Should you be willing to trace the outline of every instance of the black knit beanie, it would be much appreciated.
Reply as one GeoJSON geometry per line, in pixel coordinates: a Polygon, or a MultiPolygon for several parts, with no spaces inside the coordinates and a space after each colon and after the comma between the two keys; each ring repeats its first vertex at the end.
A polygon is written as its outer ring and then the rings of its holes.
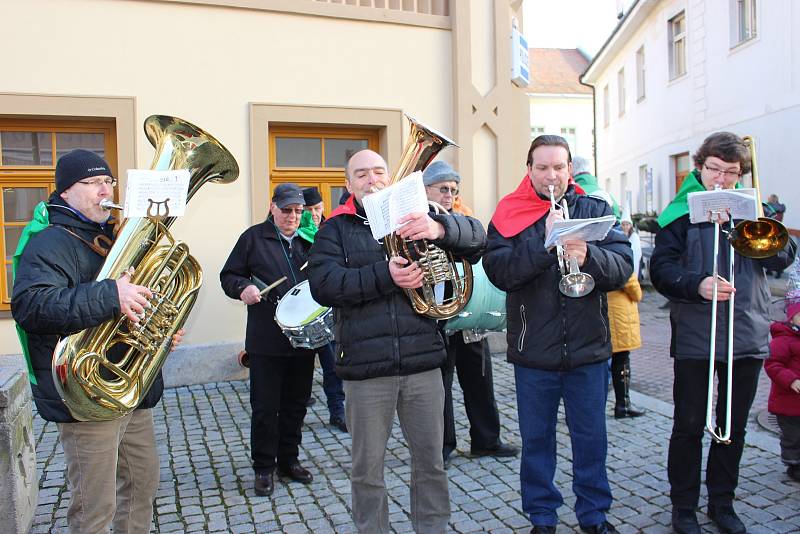
{"type": "Polygon", "coordinates": [[[77,182],[82,179],[97,176],[113,176],[108,163],[102,158],[93,152],[82,149],[75,149],[60,157],[57,162],[55,174],[56,193],[60,194],[77,182]]]}

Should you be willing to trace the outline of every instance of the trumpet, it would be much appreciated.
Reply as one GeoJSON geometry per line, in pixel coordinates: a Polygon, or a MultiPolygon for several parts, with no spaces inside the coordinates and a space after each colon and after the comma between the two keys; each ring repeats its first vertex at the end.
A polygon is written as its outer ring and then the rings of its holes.
{"type": "MultiPolygon", "coordinates": [[[[590,293],[595,288],[595,282],[592,276],[586,273],[582,273],[579,269],[576,258],[567,256],[562,245],[558,244],[557,249],[558,264],[562,276],[559,283],[559,289],[561,293],[570,298],[577,298],[582,297],[590,293]]],[[[561,204],[557,205],[554,196],[554,185],[548,185],[552,210],[561,209],[565,220],[569,220],[569,214],[566,202],[563,198],[561,204]]]]}

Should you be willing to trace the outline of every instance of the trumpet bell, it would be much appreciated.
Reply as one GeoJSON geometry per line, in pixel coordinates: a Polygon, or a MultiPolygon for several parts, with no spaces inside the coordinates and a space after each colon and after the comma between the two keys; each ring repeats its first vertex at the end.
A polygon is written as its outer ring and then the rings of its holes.
{"type": "Polygon", "coordinates": [[[559,289],[565,296],[573,298],[580,298],[590,293],[595,288],[595,282],[592,276],[585,273],[579,272],[577,273],[571,273],[563,276],[559,283],[559,289]]]}
{"type": "Polygon", "coordinates": [[[789,233],[785,226],[773,219],[765,217],[761,217],[755,221],[743,220],[730,232],[729,239],[734,249],[741,255],[749,258],[760,259],[773,256],[785,248],[789,238],[789,233]]]}

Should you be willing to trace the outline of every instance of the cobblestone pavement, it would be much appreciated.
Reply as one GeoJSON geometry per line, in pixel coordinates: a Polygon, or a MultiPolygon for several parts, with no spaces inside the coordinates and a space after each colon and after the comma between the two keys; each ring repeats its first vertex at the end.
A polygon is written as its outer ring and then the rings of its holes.
{"type": "MultiPolygon", "coordinates": [[[[208,384],[166,390],[164,399],[154,410],[161,461],[161,481],[155,508],[154,532],[215,532],[346,533],[355,531],[350,519],[349,436],[326,425],[327,417],[319,369],[313,386],[317,402],[309,411],[305,423],[300,460],[314,472],[314,482],[308,486],[280,481],[272,498],[256,497],[252,489],[253,477],[249,459],[249,391],[246,381],[208,384]]],[[[643,532],[668,533],[669,503],[665,469],[666,446],[671,426],[671,404],[633,392],[634,404],[647,409],[647,416],[632,420],[608,420],[609,444],[608,468],[615,499],[609,518],[623,533],[643,532]]],[[[452,513],[451,532],[528,533],[531,524],[521,511],[519,488],[519,459],[468,458],[463,452],[454,458],[449,473],[452,513]]],[[[753,533],[800,532],[800,487],[789,480],[779,462],[777,438],[751,427],[743,460],[737,508],[753,533]]],[[[65,484],[65,467],[54,424],[34,418],[40,485],[39,502],[33,532],[63,532],[68,496],[65,484]]],[[[390,520],[396,533],[411,532],[408,510],[409,455],[397,423],[386,451],[386,482],[390,496],[390,520]]],[[[505,441],[519,445],[512,369],[498,353],[494,358],[497,397],[505,441]]],[[[570,448],[562,411],[558,427],[559,455],[556,482],[564,494],[559,533],[578,530],[573,509],[575,498],[571,490],[570,448]]],[[[459,450],[469,451],[468,431],[459,388],[454,386],[459,450]]],[[[699,516],[706,532],[715,532],[702,512],[699,516]]],[[[639,370],[639,380],[645,379],[644,371],[639,370]]]]}

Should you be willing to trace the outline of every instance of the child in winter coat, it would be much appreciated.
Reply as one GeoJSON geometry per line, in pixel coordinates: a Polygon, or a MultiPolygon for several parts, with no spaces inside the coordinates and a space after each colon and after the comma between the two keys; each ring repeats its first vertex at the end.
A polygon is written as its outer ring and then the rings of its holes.
{"type": "Polygon", "coordinates": [[[773,322],[771,329],[772,340],[770,344],[770,355],[765,364],[765,369],[772,382],[768,404],[769,412],[775,414],[781,430],[780,444],[782,461],[788,466],[787,475],[800,483],[800,301],[790,304],[787,308],[787,322],[773,322]]]}

